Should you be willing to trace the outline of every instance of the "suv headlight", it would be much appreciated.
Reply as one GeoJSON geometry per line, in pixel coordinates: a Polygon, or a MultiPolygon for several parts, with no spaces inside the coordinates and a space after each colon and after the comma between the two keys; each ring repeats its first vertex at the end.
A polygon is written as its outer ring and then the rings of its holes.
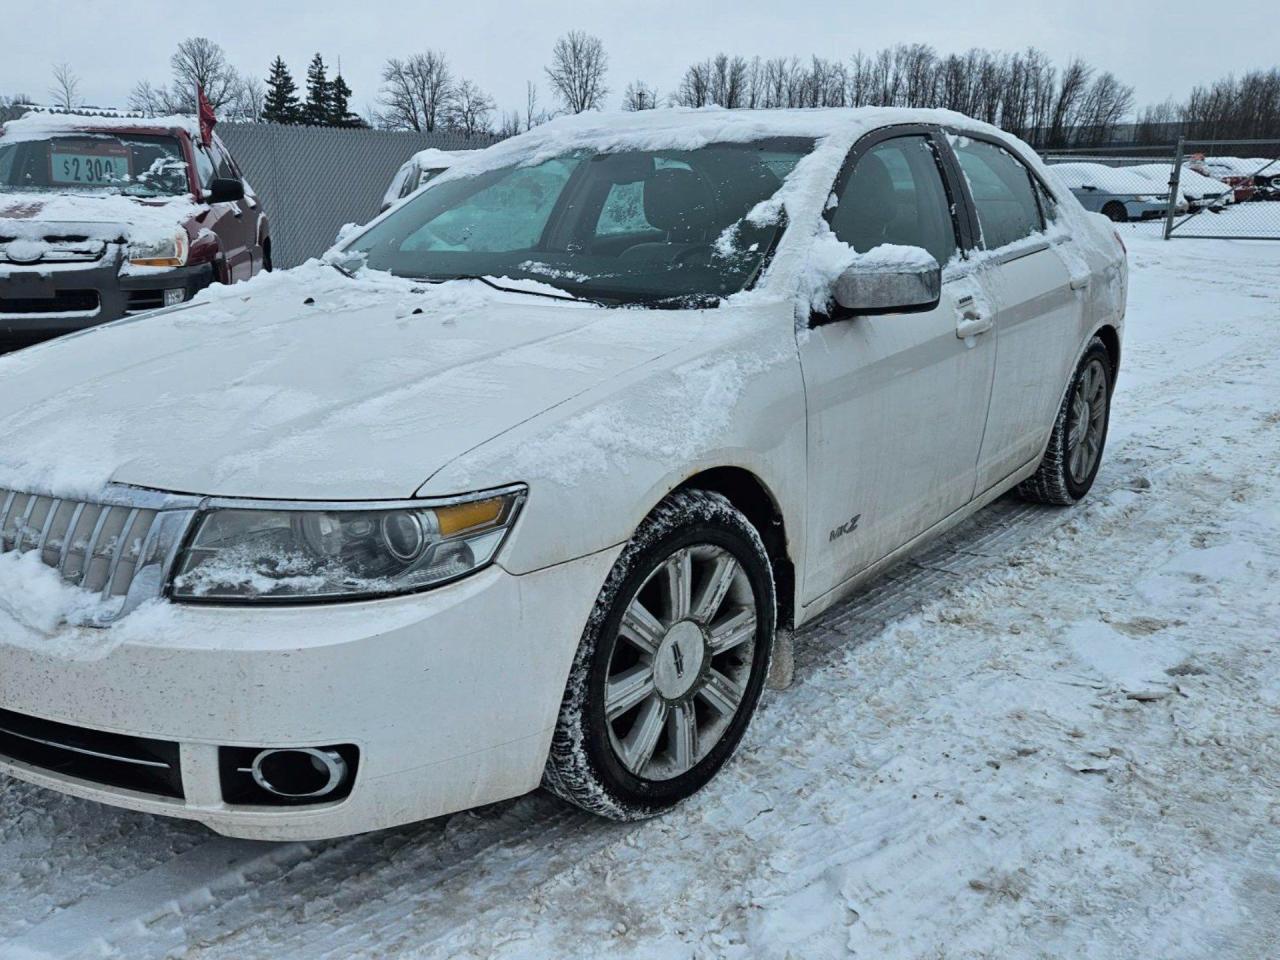
{"type": "Polygon", "coordinates": [[[128,259],[133,266],[159,267],[181,267],[187,263],[189,248],[189,239],[185,231],[179,231],[166,238],[131,242],[128,248],[128,259]]]}
{"type": "Polygon", "coordinates": [[[177,601],[292,602],[370,598],[411,592],[446,583],[482,569],[492,561],[515,520],[527,492],[523,485],[435,503],[404,502],[395,505],[291,504],[277,508],[266,502],[240,505],[221,501],[200,515],[176,567],[169,594],[177,601]]]}

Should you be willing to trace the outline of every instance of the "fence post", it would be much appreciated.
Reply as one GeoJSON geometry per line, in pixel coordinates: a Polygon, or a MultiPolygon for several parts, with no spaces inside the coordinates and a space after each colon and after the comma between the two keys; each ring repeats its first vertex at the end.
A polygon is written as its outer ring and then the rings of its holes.
{"type": "Polygon", "coordinates": [[[1183,160],[1185,140],[1180,136],[1178,141],[1174,163],[1171,172],[1169,184],[1170,190],[1167,205],[1164,234],[1163,239],[1167,241],[1171,238],[1171,234],[1173,230],[1180,184],[1181,167],[1183,160]]]}

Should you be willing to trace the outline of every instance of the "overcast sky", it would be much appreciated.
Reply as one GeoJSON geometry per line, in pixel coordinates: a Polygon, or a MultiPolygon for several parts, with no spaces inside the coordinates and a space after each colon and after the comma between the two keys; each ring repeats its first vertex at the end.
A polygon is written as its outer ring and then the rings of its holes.
{"type": "Polygon", "coordinates": [[[430,48],[445,50],[457,74],[477,81],[505,110],[523,107],[525,80],[538,80],[545,106],[551,97],[542,71],[556,37],[573,27],[601,36],[609,57],[609,106],[616,106],[629,79],[642,79],[669,94],[687,63],[720,51],[747,54],[846,57],[859,47],[867,51],[901,42],[928,42],[944,53],[979,46],[1009,50],[1034,44],[1060,63],[1075,54],[1135,85],[1138,105],[1186,95],[1194,84],[1277,63],[1277,5],[1271,0],[1237,0],[1221,6],[1205,0],[918,0],[872,3],[861,0],[622,0],[591,4],[567,0],[435,2],[431,0],[342,0],[218,0],[197,5],[164,0],[50,0],[46,3],[0,0],[0,94],[26,93],[41,102],[48,98],[51,63],[67,61],[81,78],[85,101],[105,106],[126,106],[130,88],[139,78],[168,82],[168,59],[177,41],[200,34],[220,43],[237,69],[264,77],[275,54],[284,56],[300,85],[310,57],[319,51],[330,65],[338,63],[354,92],[352,107],[366,113],[376,99],[382,61],[430,48]]]}

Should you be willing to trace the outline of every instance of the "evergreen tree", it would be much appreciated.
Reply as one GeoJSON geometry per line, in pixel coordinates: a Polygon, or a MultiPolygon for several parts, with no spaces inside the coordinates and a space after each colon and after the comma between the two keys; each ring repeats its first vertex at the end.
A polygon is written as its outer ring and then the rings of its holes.
{"type": "Polygon", "coordinates": [[[303,122],[313,125],[322,126],[330,125],[330,93],[331,85],[327,77],[326,68],[321,56],[318,52],[313,58],[308,68],[306,84],[307,90],[306,100],[303,106],[303,122]]]}
{"type": "Polygon", "coordinates": [[[339,71],[329,86],[328,113],[328,121],[329,125],[346,127],[363,125],[363,120],[351,113],[349,103],[352,92],[339,71]]]}
{"type": "Polygon", "coordinates": [[[297,87],[286,64],[278,55],[271,66],[267,84],[268,90],[263,109],[263,120],[272,123],[297,123],[301,118],[301,107],[297,94],[297,87]]]}

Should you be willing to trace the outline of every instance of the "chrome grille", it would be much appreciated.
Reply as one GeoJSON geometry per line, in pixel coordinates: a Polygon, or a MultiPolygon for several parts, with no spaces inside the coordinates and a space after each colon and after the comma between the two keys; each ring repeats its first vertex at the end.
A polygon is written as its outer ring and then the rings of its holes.
{"type": "Polygon", "coordinates": [[[8,244],[0,242],[0,263],[16,262],[20,264],[46,264],[92,262],[102,259],[107,248],[106,242],[99,240],[92,240],[82,237],[46,237],[42,242],[46,245],[38,259],[33,261],[22,258],[10,258],[8,244]]]}
{"type": "Polygon", "coordinates": [[[158,510],[118,504],[100,504],[0,489],[0,553],[38,552],[43,563],[58,570],[65,581],[110,600],[127,596],[156,521],[158,510]]]}

